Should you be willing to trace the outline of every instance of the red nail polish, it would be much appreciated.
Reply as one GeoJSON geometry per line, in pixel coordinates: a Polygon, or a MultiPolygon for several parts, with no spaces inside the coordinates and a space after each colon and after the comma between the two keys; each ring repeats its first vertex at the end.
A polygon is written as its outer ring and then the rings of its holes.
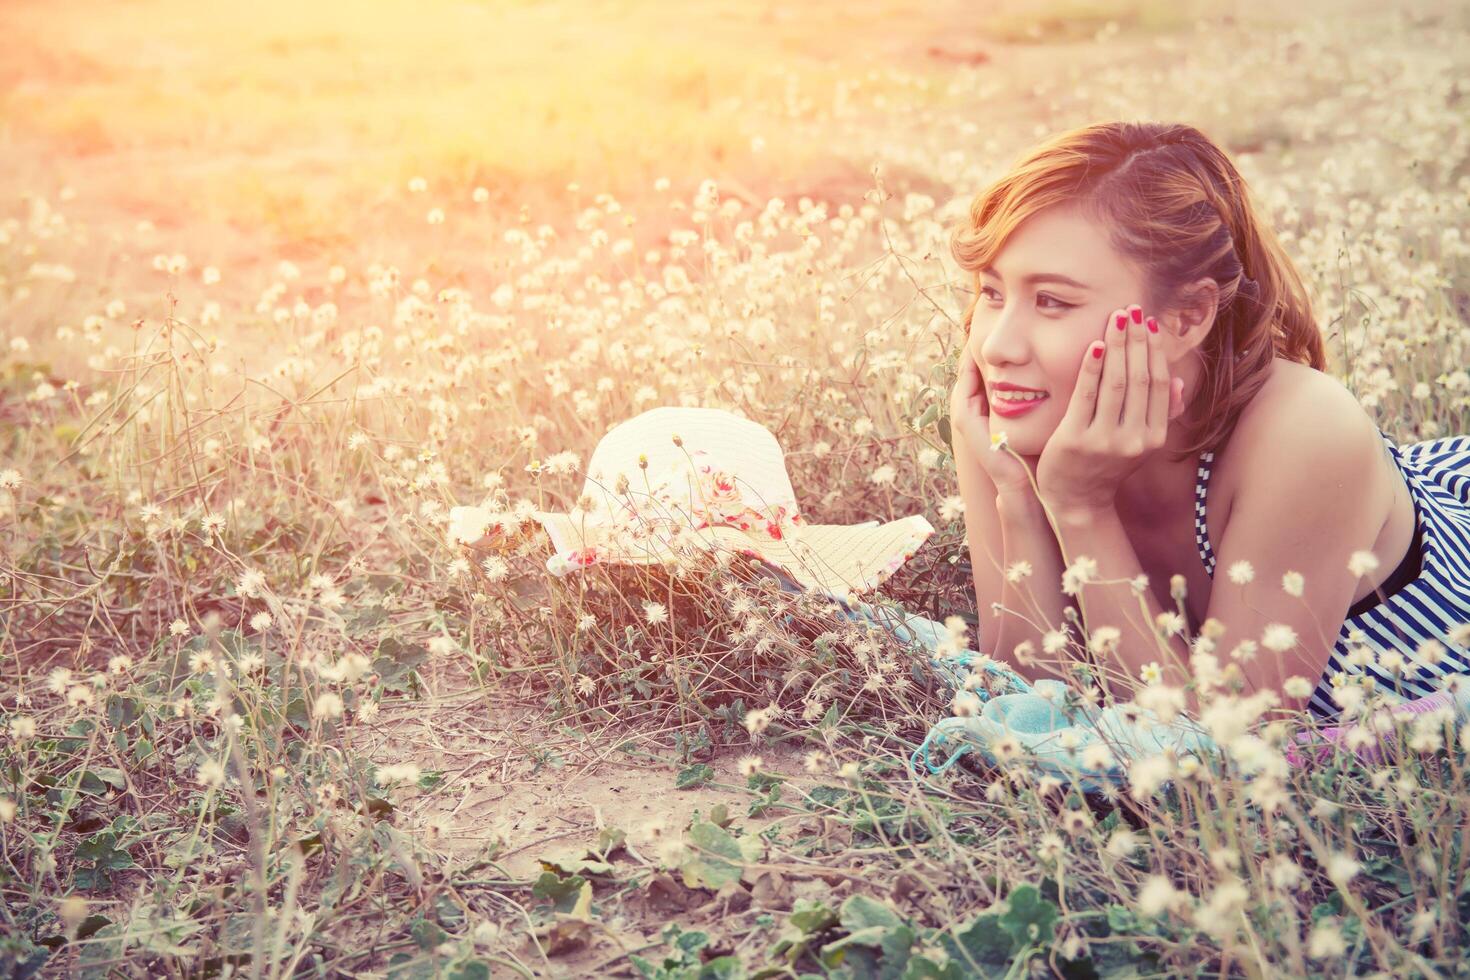
{"type": "Polygon", "coordinates": [[[1137,324],[1143,322],[1143,316],[1141,308],[1136,308],[1131,311],[1132,314],[1133,322],[1137,324]]]}
{"type": "Polygon", "coordinates": [[[1147,321],[1148,329],[1153,333],[1157,333],[1159,329],[1156,319],[1153,317],[1149,317],[1147,321]]]}
{"type": "Polygon", "coordinates": [[[1125,329],[1127,322],[1127,314],[1119,313],[1116,318],[1115,326],[1120,330],[1125,329]]]}
{"type": "Polygon", "coordinates": [[[1101,345],[1095,345],[1092,349],[1092,355],[1094,359],[1102,358],[1104,351],[1104,347],[1101,345]]]}

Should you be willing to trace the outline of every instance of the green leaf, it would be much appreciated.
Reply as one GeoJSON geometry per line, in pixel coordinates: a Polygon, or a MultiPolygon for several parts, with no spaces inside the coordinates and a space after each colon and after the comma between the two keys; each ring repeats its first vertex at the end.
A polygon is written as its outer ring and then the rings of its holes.
{"type": "Polygon", "coordinates": [[[685,886],[717,889],[739,881],[744,864],[760,859],[763,849],[759,840],[745,837],[738,838],[716,824],[697,820],[690,825],[688,837],[693,848],[680,867],[685,886]]]}
{"type": "Polygon", "coordinates": [[[76,870],[73,879],[74,886],[80,890],[92,890],[101,891],[109,889],[112,884],[111,877],[104,867],[87,867],[76,870]]]}
{"type": "MultiPolygon", "coordinates": [[[[778,789],[785,780],[778,776],[762,772],[756,772],[747,777],[747,788],[758,792],[765,793],[773,789],[778,789]]],[[[775,798],[779,798],[779,794],[775,798]]]]}
{"type": "Polygon", "coordinates": [[[433,950],[449,939],[449,934],[436,923],[430,920],[422,918],[417,918],[412,923],[409,931],[421,950],[428,951],[433,950]]]}
{"type": "Polygon", "coordinates": [[[967,970],[971,970],[971,961],[981,967],[1003,967],[1008,963],[1014,943],[1012,935],[1002,926],[999,913],[985,912],[976,917],[970,924],[957,931],[954,937],[947,933],[941,936],[941,944],[953,960],[959,962],[967,970]]]}
{"type": "Polygon", "coordinates": [[[304,698],[296,697],[289,701],[286,708],[286,721],[300,728],[309,728],[311,723],[307,704],[304,698]]]}
{"type": "Polygon", "coordinates": [[[967,975],[955,961],[951,960],[941,966],[927,956],[915,955],[908,962],[900,980],[968,980],[967,975]]]}
{"type": "Polygon", "coordinates": [[[454,964],[447,968],[444,974],[447,980],[490,980],[491,976],[489,965],[478,959],[469,959],[462,962],[454,964]]]}
{"type": "Polygon", "coordinates": [[[570,912],[576,904],[581,894],[581,889],[588,880],[578,874],[564,878],[549,870],[542,873],[532,887],[533,896],[552,902],[557,911],[570,912]]]}
{"type": "Polygon", "coordinates": [[[855,894],[847,899],[840,908],[839,916],[842,925],[851,932],[874,928],[895,929],[903,925],[903,921],[896,912],[880,901],[862,894],[855,894]]]}
{"type": "Polygon", "coordinates": [[[788,919],[790,923],[803,933],[811,934],[838,925],[838,917],[825,903],[804,899],[796,902],[788,919]]]}
{"type": "Polygon", "coordinates": [[[1024,884],[1014,889],[1008,897],[1006,910],[1001,916],[1001,924],[1013,937],[1018,945],[1039,944],[1050,941],[1058,911],[1053,903],[1042,898],[1039,891],[1034,885],[1024,884]]]}
{"type": "Polygon", "coordinates": [[[712,781],[716,775],[713,768],[705,764],[696,764],[685,768],[679,772],[676,778],[676,789],[681,790],[696,788],[712,781]]]}

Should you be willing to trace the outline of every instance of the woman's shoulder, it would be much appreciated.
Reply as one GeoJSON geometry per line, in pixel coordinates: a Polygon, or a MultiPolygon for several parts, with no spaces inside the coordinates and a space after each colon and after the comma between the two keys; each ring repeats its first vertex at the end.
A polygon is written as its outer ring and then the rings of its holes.
{"type": "Polygon", "coordinates": [[[1278,357],[1273,362],[1267,381],[1242,413],[1237,424],[1237,429],[1259,441],[1288,430],[1314,436],[1355,437],[1367,442],[1379,440],[1378,427],[1351,390],[1337,377],[1304,364],[1278,357]]]}
{"type": "MultiPolygon", "coordinates": [[[[1378,427],[1351,390],[1335,376],[1284,358],[1276,358],[1266,382],[1239,416],[1220,463],[1230,472],[1231,491],[1238,491],[1251,474],[1291,461],[1293,452],[1307,445],[1317,452],[1329,448],[1364,460],[1382,458],[1382,438],[1378,427]]],[[[1373,474],[1364,474],[1365,489],[1373,474]]]]}

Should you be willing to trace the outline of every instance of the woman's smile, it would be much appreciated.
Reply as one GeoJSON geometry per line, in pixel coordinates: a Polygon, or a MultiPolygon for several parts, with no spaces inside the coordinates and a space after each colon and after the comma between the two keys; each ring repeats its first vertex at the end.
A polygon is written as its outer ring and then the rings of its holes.
{"type": "Polygon", "coordinates": [[[1050,397],[1044,394],[1025,394],[1013,392],[1005,393],[993,392],[989,400],[993,412],[1003,417],[1014,418],[1025,414],[1050,397]]]}

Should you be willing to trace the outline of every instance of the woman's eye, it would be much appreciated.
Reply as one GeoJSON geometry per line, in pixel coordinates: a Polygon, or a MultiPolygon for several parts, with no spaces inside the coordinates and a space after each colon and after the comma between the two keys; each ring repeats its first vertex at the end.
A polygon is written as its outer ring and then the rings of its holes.
{"type": "MultiPolygon", "coordinates": [[[[1037,297],[1038,303],[1042,303],[1045,309],[1059,310],[1072,308],[1073,304],[1066,303],[1049,294],[1041,293],[1037,297]]],[[[993,287],[982,286],[979,294],[997,302],[1002,299],[993,287]]]]}

